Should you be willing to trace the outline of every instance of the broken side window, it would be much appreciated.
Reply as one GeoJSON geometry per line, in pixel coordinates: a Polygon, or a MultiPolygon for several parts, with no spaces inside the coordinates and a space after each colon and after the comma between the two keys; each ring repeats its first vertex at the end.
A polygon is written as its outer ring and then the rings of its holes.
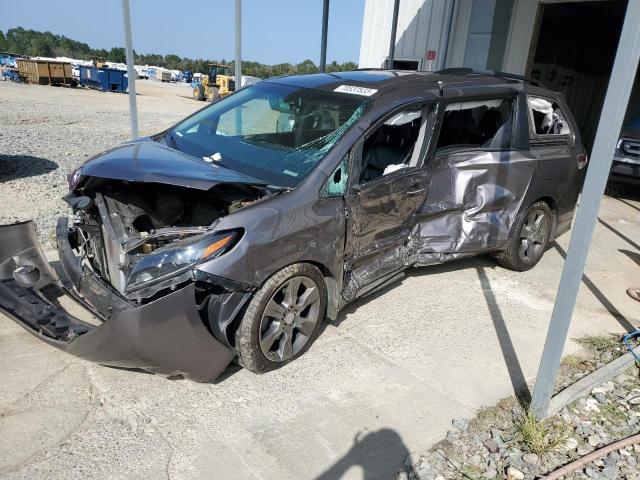
{"type": "Polygon", "coordinates": [[[331,197],[342,196],[346,193],[348,182],[349,173],[348,170],[348,155],[345,155],[338,166],[334,171],[327,181],[320,194],[321,197],[331,197]]]}
{"type": "Polygon", "coordinates": [[[547,99],[539,97],[528,96],[528,103],[531,114],[532,124],[532,128],[536,135],[568,135],[571,131],[565,116],[557,103],[547,99]]]}
{"type": "Polygon", "coordinates": [[[427,123],[424,107],[417,107],[396,113],[389,118],[368,136],[363,145],[359,184],[363,184],[403,168],[416,166],[418,159],[425,131],[421,127],[427,123]]]}
{"type": "Polygon", "coordinates": [[[436,149],[436,153],[442,153],[446,148],[448,152],[455,149],[482,148],[499,149],[509,149],[511,145],[512,109],[512,99],[508,98],[451,103],[446,106],[441,126],[436,149]]]}

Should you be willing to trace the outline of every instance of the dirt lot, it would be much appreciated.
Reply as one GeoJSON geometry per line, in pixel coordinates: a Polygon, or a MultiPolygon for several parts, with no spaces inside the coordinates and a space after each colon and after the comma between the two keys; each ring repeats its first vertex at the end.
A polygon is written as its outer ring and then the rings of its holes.
{"type": "MultiPolygon", "coordinates": [[[[262,376],[231,368],[218,384],[203,384],[99,366],[69,356],[39,341],[6,317],[0,317],[0,478],[223,478],[228,479],[315,478],[328,471],[326,478],[392,478],[412,452],[423,452],[446,434],[453,418],[472,416],[481,406],[495,403],[535,377],[569,237],[565,234],[534,270],[524,273],[505,271],[484,257],[416,270],[399,284],[349,306],[334,324],[328,325],[306,355],[286,367],[262,376]]],[[[59,198],[66,190],[65,174],[87,156],[125,140],[129,129],[127,96],[89,91],[0,83],[0,223],[34,217],[46,239],[58,213],[66,211],[59,198]]],[[[640,201],[605,197],[571,331],[571,338],[591,333],[622,332],[639,321],[638,305],[623,292],[628,286],[640,283],[640,201]]],[[[139,82],[141,131],[156,132],[202,105],[180,96],[189,94],[188,87],[139,82]]],[[[576,352],[580,347],[570,341],[566,352],[576,352]]]]}

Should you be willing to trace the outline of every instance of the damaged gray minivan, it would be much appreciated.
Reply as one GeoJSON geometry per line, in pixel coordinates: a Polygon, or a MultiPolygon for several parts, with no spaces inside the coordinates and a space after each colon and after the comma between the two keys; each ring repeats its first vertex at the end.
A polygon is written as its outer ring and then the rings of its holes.
{"type": "Polygon", "coordinates": [[[570,227],[587,160],[575,123],[562,97],[520,77],[460,70],[429,73],[374,70],[274,78],[241,90],[209,106],[158,135],[125,144],[91,158],[69,176],[70,218],[60,218],[56,232],[59,260],[52,268],[43,257],[31,222],[0,227],[0,308],[35,336],[67,352],[105,365],[133,367],[167,375],[181,374],[198,381],[214,380],[233,359],[257,373],[288,363],[308,350],[325,316],[333,320],[344,305],[398,279],[406,269],[490,252],[506,268],[522,271],[535,266],[551,241],[570,227]],[[84,314],[67,307],[70,296],[84,314]]]}

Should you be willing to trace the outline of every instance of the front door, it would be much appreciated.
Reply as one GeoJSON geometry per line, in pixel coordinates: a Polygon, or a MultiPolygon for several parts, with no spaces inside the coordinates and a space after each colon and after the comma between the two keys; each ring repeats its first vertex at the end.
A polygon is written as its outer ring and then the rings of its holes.
{"type": "Polygon", "coordinates": [[[343,294],[347,300],[354,298],[368,285],[403,269],[406,263],[407,242],[415,220],[415,214],[424,202],[427,193],[428,175],[422,165],[425,152],[425,134],[431,108],[423,105],[415,105],[390,114],[376,125],[353,150],[351,162],[353,175],[350,191],[346,197],[347,225],[345,253],[345,286],[343,294]]]}

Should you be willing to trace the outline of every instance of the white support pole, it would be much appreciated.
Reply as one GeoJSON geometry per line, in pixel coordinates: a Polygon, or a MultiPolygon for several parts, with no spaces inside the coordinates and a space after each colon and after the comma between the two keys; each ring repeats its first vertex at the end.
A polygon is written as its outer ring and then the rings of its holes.
{"type": "Polygon", "coordinates": [[[132,44],[132,37],[129,0],[122,0],[122,5],[124,28],[128,83],[129,99],[130,112],[131,132],[132,139],[136,140],[139,136],[137,110],[135,80],[136,74],[134,67],[134,58],[132,44]]]}
{"type": "Polygon", "coordinates": [[[590,161],[560,282],[535,386],[532,398],[531,409],[540,418],[546,417],[569,328],[601,201],[609,174],[614,150],[619,136],[636,73],[640,55],[640,0],[631,0],[628,4],[623,27],[595,139],[590,161]]]}
{"type": "Polygon", "coordinates": [[[235,3],[235,75],[236,89],[240,89],[242,85],[242,72],[241,61],[242,63],[241,46],[241,0],[236,0],[235,3]]]}

